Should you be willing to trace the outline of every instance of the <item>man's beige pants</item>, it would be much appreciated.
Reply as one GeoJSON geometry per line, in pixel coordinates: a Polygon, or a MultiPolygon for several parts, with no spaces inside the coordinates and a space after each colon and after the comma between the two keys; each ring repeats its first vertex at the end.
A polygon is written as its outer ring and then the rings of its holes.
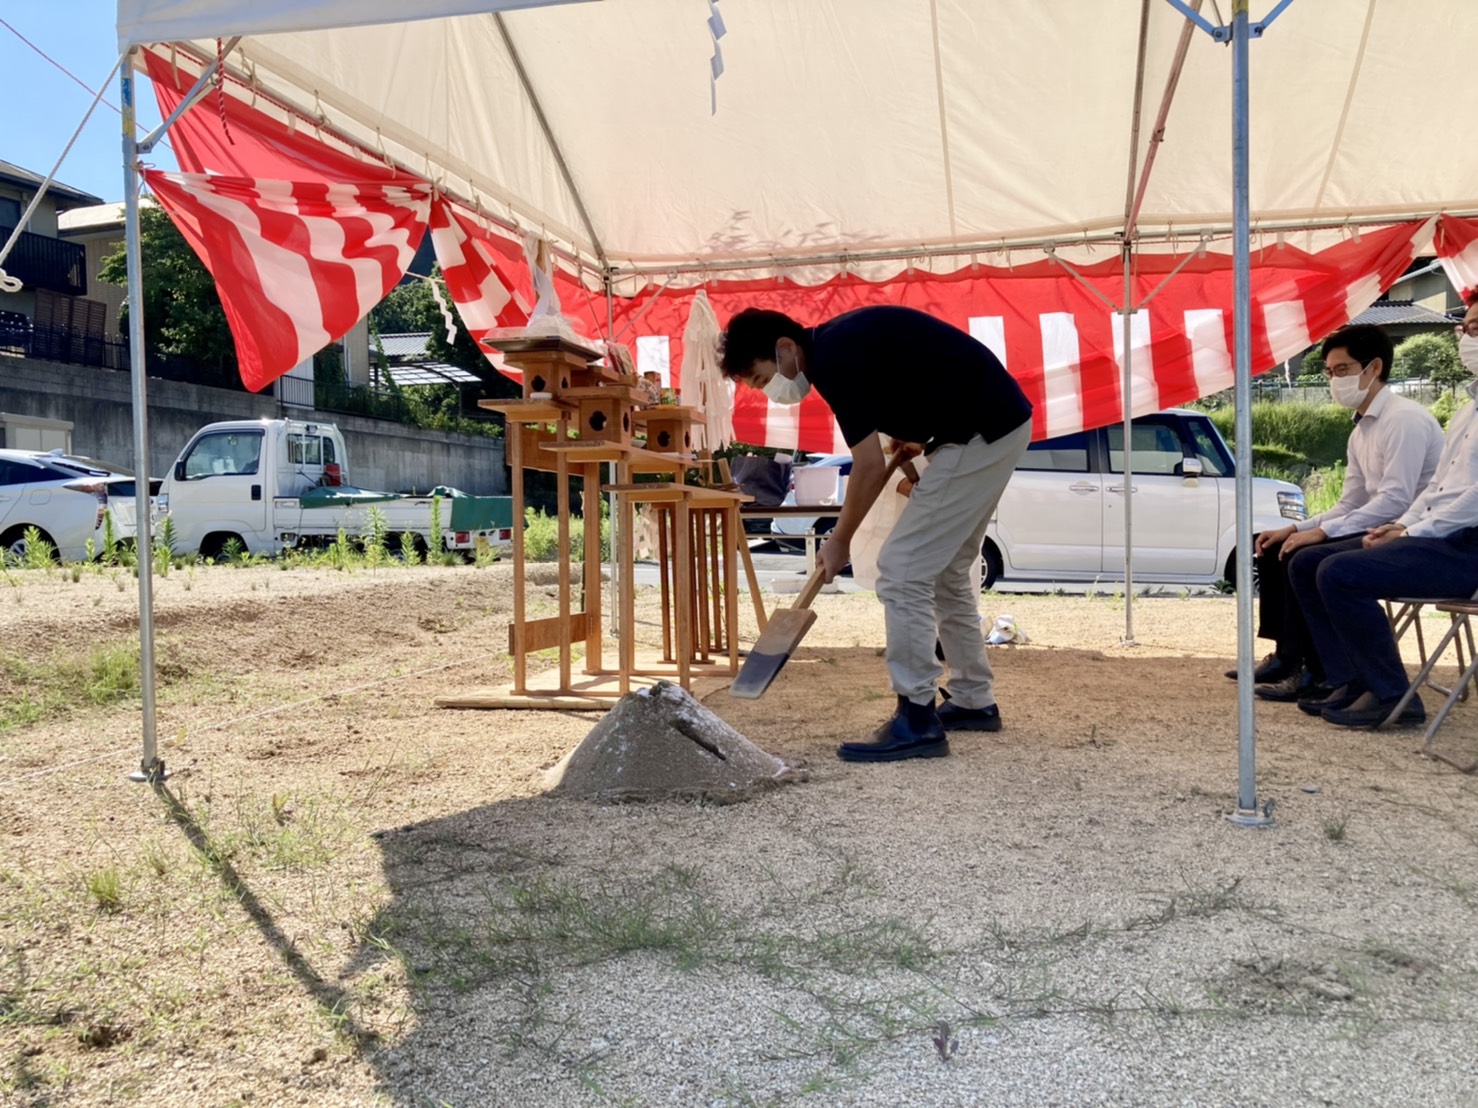
{"type": "Polygon", "coordinates": [[[987,526],[1018,461],[1030,441],[1030,420],[1008,435],[988,444],[980,435],[963,445],[943,445],[929,455],[929,463],[878,558],[877,594],[885,609],[888,666],[894,691],[917,704],[933,704],[942,670],[935,656],[936,634],[950,667],[951,702],[975,710],[994,705],[993,672],[987,659],[979,609],[979,595],[970,574],[980,557],[987,526]]]}

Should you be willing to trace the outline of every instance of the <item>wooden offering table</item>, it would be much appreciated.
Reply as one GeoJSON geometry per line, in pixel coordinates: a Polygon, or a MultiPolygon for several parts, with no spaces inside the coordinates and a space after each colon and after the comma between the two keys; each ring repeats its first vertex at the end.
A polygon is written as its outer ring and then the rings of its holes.
{"type": "Polygon", "coordinates": [[[694,682],[718,677],[727,680],[739,671],[737,557],[745,542],[738,511],[747,498],[732,485],[713,481],[714,467],[692,454],[692,426],[702,421],[702,412],[673,405],[639,409],[633,380],[595,363],[595,352],[563,338],[530,338],[495,343],[524,375],[524,399],[480,402],[480,406],[504,413],[513,510],[513,619],[508,632],[514,679],[508,689],[439,699],[444,706],[529,707],[605,707],[637,685],[662,677],[691,688],[694,682]],[[525,469],[555,473],[557,484],[558,546],[558,615],[530,620],[526,598],[525,469]],[[635,514],[639,505],[656,514],[659,533],[659,574],[662,609],[661,654],[638,652],[635,642],[635,514]],[[599,497],[604,491],[614,494],[617,538],[616,567],[621,631],[614,668],[606,666],[600,583],[602,572],[599,497]],[[585,503],[581,591],[577,602],[572,580],[570,478],[581,478],[585,503]],[[558,668],[532,685],[527,671],[530,653],[558,648],[558,668]],[[577,681],[573,656],[576,643],[584,647],[583,673],[577,681]],[[615,483],[601,484],[601,465],[613,466],[615,483]],[[699,469],[699,484],[688,480],[692,469],[699,469]],[[647,446],[634,441],[644,430],[647,446]]]}

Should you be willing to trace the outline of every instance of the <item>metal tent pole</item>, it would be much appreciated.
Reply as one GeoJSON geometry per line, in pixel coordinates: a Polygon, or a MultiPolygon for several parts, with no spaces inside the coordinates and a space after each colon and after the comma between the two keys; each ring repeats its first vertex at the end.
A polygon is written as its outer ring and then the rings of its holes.
{"type": "Polygon", "coordinates": [[[139,211],[138,144],[135,139],[134,74],[131,49],[120,71],[124,184],[126,267],[134,441],[136,547],[139,593],[140,677],[142,700],[142,755],[139,769],[128,776],[132,781],[155,784],[169,776],[157,751],[155,659],[152,582],[152,531],[149,468],[147,402],[139,211]]]}
{"type": "Polygon", "coordinates": [[[1122,318],[1122,351],[1123,466],[1124,538],[1124,569],[1125,627],[1123,645],[1138,646],[1134,636],[1133,619],[1133,503],[1134,495],[1132,457],[1133,406],[1132,401],[1132,319],[1135,311],[1132,292],[1132,245],[1127,239],[1122,248],[1122,263],[1124,271],[1122,318]]]}
{"type": "Polygon", "coordinates": [[[1239,781],[1237,810],[1227,817],[1236,823],[1253,826],[1271,822],[1259,808],[1256,793],[1256,743],[1253,686],[1254,649],[1253,642],[1252,469],[1250,402],[1250,365],[1251,337],[1249,165],[1249,33],[1248,0],[1233,0],[1232,32],[1233,72],[1232,92],[1234,257],[1234,373],[1235,387],[1236,593],[1238,640],[1238,693],[1239,781]]]}
{"type": "Polygon", "coordinates": [[[1233,71],[1232,91],[1233,173],[1234,325],[1236,544],[1236,593],[1238,636],[1239,785],[1237,810],[1227,816],[1230,821],[1243,826],[1262,826],[1271,822],[1271,806],[1259,808],[1256,794],[1256,745],[1253,688],[1253,590],[1250,384],[1251,330],[1249,165],[1249,39],[1262,36],[1293,0],[1279,0],[1268,15],[1254,24],[1249,17],[1249,0],[1232,0],[1232,22],[1217,28],[1184,0],[1166,0],[1216,41],[1231,44],[1233,71]]]}

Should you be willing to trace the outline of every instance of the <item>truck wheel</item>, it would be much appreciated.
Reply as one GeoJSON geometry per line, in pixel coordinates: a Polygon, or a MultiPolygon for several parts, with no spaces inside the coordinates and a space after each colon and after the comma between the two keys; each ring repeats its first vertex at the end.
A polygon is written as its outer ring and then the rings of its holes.
{"type": "Polygon", "coordinates": [[[205,536],[200,545],[200,555],[202,559],[211,559],[217,562],[221,561],[227,545],[234,541],[244,552],[247,548],[245,544],[239,535],[233,533],[215,532],[205,536]]]}
{"type": "MultiPolygon", "coordinates": [[[[8,530],[0,538],[0,560],[22,562],[26,559],[29,545],[26,540],[27,526],[16,526],[8,530]]],[[[38,528],[39,540],[50,547],[52,561],[60,561],[59,552],[55,542],[47,532],[38,528]]]]}
{"type": "Polygon", "coordinates": [[[1003,561],[999,551],[988,537],[984,542],[982,548],[983,569],[982,582],[982,591],[989,591],[1003,574],[1003,561]]]}
{"type": "Polygon", "coordinates": [[[392,558],[404,559],[404,536],[409,534],[412,540],[416,561],[423,564],[426,560],[428,546],[424,537],[418,533],[412,532],[397,532],[386,535],[386,546],[392,558]]]}

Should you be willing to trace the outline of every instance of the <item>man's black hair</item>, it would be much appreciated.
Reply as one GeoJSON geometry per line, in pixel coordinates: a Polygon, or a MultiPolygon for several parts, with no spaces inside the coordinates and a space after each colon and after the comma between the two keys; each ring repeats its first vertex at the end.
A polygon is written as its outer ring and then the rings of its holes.
{"type": "Polygon", "coordinates": [[[1320,358],[1326,358],[1331,350],[1342,348],[1364,368],[1375,358],[1381,358],[1382,364],[1379,380],[1384,381],[1389,379],[1394,357],[1394,349],[1391,339],[1381,327],[1369,324],[1355,324],[1341,328],[1326,338],[1320,348],[1320,358]]]}
{"type": "Polygon", "coordinates": [[[776,345],[781,338],[790,338],[799,344],[804,341],[805,328],[782,312],[748,307],[731,318],[720,344],[721,370],[726,377],[743,377],[748,375],[757,361],[772,361],[775,356],[776,345]]]}

